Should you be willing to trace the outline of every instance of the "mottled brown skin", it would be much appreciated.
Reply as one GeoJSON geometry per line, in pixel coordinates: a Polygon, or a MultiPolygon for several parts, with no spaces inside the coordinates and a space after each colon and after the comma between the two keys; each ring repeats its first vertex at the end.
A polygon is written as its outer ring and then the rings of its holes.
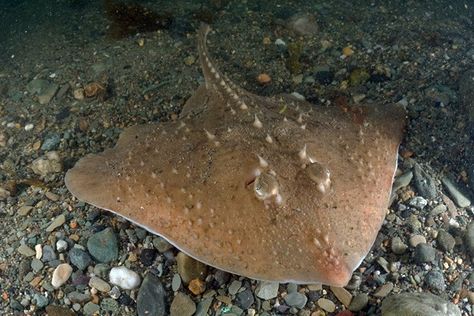
{"type": "Polygon", "coordinates": [[[288,96],[266,98],[254,95],[235,86],[217,70],[207,52],[205,43],[208,26],[203,26],[197,36],[202,68],[206,81],[187,102],[177,122],[155,123],[130,127],[122,133],[115,148],[83,158],[66,175],[67,188],[79,199],[122,216],[147,229],[164,237],[184,252],[214,267],[251,278],[281,282],[320,283],[336,286],[346,285],[355,269],[371,248],[385,215],[396,165],[397,151],[402,135],[405,113],[401,107],[394,105],[363,106],[357,118],[337,107],[315,106],[288,96]]]}

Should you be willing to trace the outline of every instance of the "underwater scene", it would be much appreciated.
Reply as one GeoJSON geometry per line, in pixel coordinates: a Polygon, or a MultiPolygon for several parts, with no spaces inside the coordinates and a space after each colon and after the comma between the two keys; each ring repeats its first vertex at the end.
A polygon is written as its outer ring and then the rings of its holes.
{"type": "Polygon", "coordinates": [[[117,0],[0,0],[0,315],[268,316],[279,315],[316,316],[421,316],[466,316],[474,314],[474,2],[453,0],[332,1],[208,0],[199,1],[117,0]]]}

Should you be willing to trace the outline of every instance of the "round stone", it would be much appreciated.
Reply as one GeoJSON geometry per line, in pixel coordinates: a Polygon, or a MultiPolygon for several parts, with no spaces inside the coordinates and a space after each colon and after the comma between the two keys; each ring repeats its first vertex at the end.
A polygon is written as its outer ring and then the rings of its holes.
{"type": "Polygon", "coordinates": [[[456,305],[438,296],[426,292],[424,293],[405,293],[392,295],[386,298],[382,303],[381,309],[382,311],[382,316],[398,316],[402,315],[407,316],[428,315],[433,316],[461,316],[461,313],[456,305]]]}
{"type": "Polygon", "coordinates": [[[71,266],[69,264],[65,263],[57,266],[53,272],[52,280],[51,283],[54,288],[58,288],[62,285],[68,280],[71,275],[73,270],[71,266]]]}
{"type": "Polygon", "coordinates": [[[129,290],[137,288],[140,284],[140,276],[135,272],[123,266],[115,267],[110,270],[109,275],[109,279],[111,283],[118,286],[123,289],[129,290]]]}
{"type": "Polygon", "coordinates": [[[306,304],[308,299],[307,299],[306,295],[303,294],[298,292],[291,292],[293,293],[289,293],[285,298],[285,301],[289,306],[299,308],[299,309],[303,308],[306,304]]]}

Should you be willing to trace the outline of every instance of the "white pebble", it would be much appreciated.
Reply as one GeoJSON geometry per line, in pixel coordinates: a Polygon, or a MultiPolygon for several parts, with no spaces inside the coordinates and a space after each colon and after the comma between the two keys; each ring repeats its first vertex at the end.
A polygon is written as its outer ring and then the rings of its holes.
{"type": "Polygon", "coordinates": [[[56,248],[58,252],[62,252],[66,250],[67,250],[68,246],[67,242],[61,239],[56,242],[56,248]]]}
{"type": "Polygon", "coordinates": [[[123,266],[115,267],[110,270],[109,277],[110,283],[118,286],[123,289],[129,290],[137,288],[140,284],[141,280],[139,275],[135,272],[123,266]]]}
{"type": "Polygon", "coordinates": [[[43,252],[42,251],[42,246],[41,244],[37,244],[36,246],[35,244],[35,258],[37,259],[41,259],[42,257],[43,252]]]}
{"type": "Polygon", "coordinates": [[[281,39],[279,38],[275,40],[275,45],[280,46],[286,46],[286,43],[281,39]]]}
{"type": "Polygon", "coordinates": [[[62,285],[68,280],[72,273],[72,268],[69,264],[65,263],[57,266],[53,273],[52,279],[51,283],[54,288],[58,288],[62,285]]]}
{"type": "Polygon", "coordinates": [[[29,131],[33,129],[34,127],[34,125],[30,123],[26,125],[25,125],[24,129],[26,130],[24,131],[29,131]]]}

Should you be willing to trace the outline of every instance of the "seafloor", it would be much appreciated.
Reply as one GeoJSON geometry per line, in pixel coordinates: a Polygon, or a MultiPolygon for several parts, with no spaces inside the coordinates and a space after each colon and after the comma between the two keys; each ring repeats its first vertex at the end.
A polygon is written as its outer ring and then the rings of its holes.
{"type": "Polygon", "coordinates": [[[135,1],[136,5],[144,6],[161,20],[159,26],[146,24],[140,7],[128,8],[128,17],[115,1],[66,0],[60,1],[1,1],[0,6],[0,230],[0,315],[145,315],[143,310],[154,308],[156,315],[339,315],[380,315],[382,302],[388,297],[401,293],[434,293],[439,304],[454,303],[463,315],[472,315],[474,300],[474,274],[472,268],[474,253],[473,197],[474,191],[474,9],[468,1],[228,1],[135,1]],[[315,105],[370,103],[401,103],[407,108],[408,122],[400,150],[397,189],[384,224],[372,249],[344,291],[315,285],[266,284],[197,265],[177,270],[182,258],[162,240],[127,222],[76,200],[64,186],[64,174],[83,155],[113,146],[122,128],[140,123],[175,119],[183,105],[203,80],[197,57],[195,32],[201,21],[210,23],[214,31],[210,36],[209,49],[221,69],[238,85],[256,94],[267,95],[296,92],[315,105]],[[138,273],[142,279],[148,274],[154,278],[129,291],[109,283],[108,270],[121,264],[138,273]],[[105,259],[92,254],[97,250],[87,241],[106,228],[106,245],[111,245],[105,259]],[[57,289],[51,285],[53,271],[64,262],[73,268],[73,274],[57,289]],[[190,290],[185,278],[204,272],[190,290]],[[270,83],[262,84],[255,78],[264,72],[272,78],[270,83]],[[114,239],[119,253],[113,253],[114,239]]]}

